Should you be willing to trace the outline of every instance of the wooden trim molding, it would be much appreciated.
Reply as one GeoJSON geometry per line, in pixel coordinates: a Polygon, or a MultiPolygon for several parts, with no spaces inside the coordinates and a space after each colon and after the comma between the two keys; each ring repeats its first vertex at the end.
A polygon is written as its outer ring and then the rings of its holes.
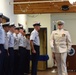
{"type": "Polygon", "coordinates": [[[52,3],[49,2],[45,3],[47,2],[41,3],[33,3],[19,4],[14,4],[14,14],[41,14],[46,13],[44,14],[49,13],[76,13],[76,6],[71,5],[68,1],[63,1],[65,2],[50,2],[52,3]],[[62,6],[64,5],[68,5],[69,6],[69,10],[64,11],[63,9],[62,11],[62,6]]]}

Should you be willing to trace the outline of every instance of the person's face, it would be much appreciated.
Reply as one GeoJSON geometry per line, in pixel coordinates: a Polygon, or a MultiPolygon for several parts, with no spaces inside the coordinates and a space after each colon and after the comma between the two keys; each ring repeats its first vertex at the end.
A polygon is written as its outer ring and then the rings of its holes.
{"type": "Polygon", "coordinates": [[[2,18],[0,18],[0,23],[2,23],[2,18]]]}
{"type": "Polygon", "coordinates": [[[19,32],[19,30],[15,29],[15,33],[18,34],[19,32]]]}
{"type": "Polygon", "coordinates": [[[26,38],[30,39],[30,35],[27,35],[26,38]]]}
{"type": "Polygon", "coordinates": [[[58,25],[58,29],[62,29],[63,27],[63,25],[58,25]]]}
{"type": "Polygon", "coordinates": [[[14,34],[15,29],[14,25],[13,27],[10,27],[10,29],[14,34]]]}
{"type": "Polygon", "coordinates": [[[9,27],[7,26],[8,27],[4,27],[4,29],[7,33],[9,31],[9,27]]]}
{"type": "Polygon", "coordinates": [[[23,33],[23,29],[19,29],[19,32],[22,33],[23,33]]]}
{"type": "Polygon", "coordinates": [[[6,31],[8,32],[9,31],[9,27],[6,27],[6,31]]]}
{"type": "Polygon", "coordinates": [[[24,37],[26,33],[26,32],[23,31],[22,35],[23,34],[24,37]]]}
{"type": "Polygon", "coordinates": [[[37,30],[38,32],[40,30],[40,26],[35,26],[35,27],[37,30]]]}

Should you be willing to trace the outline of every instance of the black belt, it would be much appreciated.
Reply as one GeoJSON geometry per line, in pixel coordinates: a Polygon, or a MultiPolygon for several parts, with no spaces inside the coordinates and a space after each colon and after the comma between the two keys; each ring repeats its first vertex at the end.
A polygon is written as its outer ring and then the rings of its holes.
{"type": "Polygon", "coordinates": [[[5,44],[0,44],[0,45],[4,45],[5,44]]]}
{"type": "Polygon", "coordinates": [[[6,51],[8,50],[6,49],[5,49],[6,51]]]}
{"type": "Polygon", "coordinates": [[[19,46],[19,47],[24,48],[23,46],[19,46]]]}
{"type": "Polygon", "coordinates": [[[19,48],[22,48],[27,49],[25,47],[19,46],[19,48]]]}
{"type": "Polygon", "coordinates": [[[39,45],[35,45],[34,43],[34,46],[41,47],[39,45]]]}

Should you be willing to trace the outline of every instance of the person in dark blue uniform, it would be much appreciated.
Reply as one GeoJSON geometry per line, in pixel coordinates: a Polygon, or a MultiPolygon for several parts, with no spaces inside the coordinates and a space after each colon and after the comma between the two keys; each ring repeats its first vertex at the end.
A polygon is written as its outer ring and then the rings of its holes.
{"type": "Polygon", "coordinates": [[[13,22],[10,26],[10,29],[8,33],[9,39],[8,49],[9,55],[9,75],[15,75],[12,73],[14,73],[13,69],[14,71],[14,38],[13,34],[15,29],[15,24],[13,22]]]}
{"type": "Polygon", "coordinates": [[[24,71],[26,75],[28,75],[30,72],[30,52],[31,48],[30,43],[30,32],[27,32],[25,36],[26,36],[26,41],[25,39],[26,46],[25,44],[26,49],[25,60],[25,67],[24,71]]]}
{"type": "Polygon", "coordinates": [[[19,39],[19,62],[18,75],[24,75],[24,64],[25,60],[24,62],[25,58],[25,50],[26,52],[25,47],[25,33],[22,25],[21,27],[20,25],[18,37],[19,39]]]}
{"type": "Polygon", "coordinates": [[[14,75],[17,75],[18,71],[19,61],[19,40],[18,36],[19,32],[19,27],[15,27],[15,31],[13,35],[14,35],[14,75]]]}
{"type": "Polygon", "coordinates": [[[7,34],[7,33],[9,30],[9,24],[11,23],[7,22],[6,23],[2,23],[4,24],[2,25],[5,32],[5,41],[4,45],[5,53],[4,61],[4,65],[3,72],[4,70],[4,75],[8,75],[8,46],[9,38],[7,34]]]}
{"type": "Polygon", "coordinates": [[[3,75],[3,69],[4,57],[5,56],[4,53],[4,48],[5,38],[5,34],[4,30],[2,26],[2,19],[3,15],[4,14],[0,13],[0,75],[3,75]]]}
{"type": "Polygon", "coordinates": [[[40,25],[41,27],[40,23],[35,23],[34,25],[33,23],[34,29],[31,34],[30,39],[31,48],[32,52],[32,68],[31,75],[37,75],[37,69],[38,59],[40,51],[40,45],[39,32],[38,32],[40,29],[40,25]]]}

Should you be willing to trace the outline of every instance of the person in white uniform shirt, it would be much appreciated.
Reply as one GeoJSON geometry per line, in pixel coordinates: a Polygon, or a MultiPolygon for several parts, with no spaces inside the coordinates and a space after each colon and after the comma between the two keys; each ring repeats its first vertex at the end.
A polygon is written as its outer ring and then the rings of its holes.
{"type": "Polygon", "coordinates": [[[15,27],[15,31],[13,35],[14,35],[14,75],[17,75],[19,63],[19,40],[18,36],[19,32],[19,27],[15,27]]]}
{"type": "Polygon", "coordinates": [[[9,39],[8,49],[9,55],[9,75],[13,75],[14,71],[13,73],[14,65],[14,38],[13,34],[15,29],[15,24],[13,23],[11,24],[10,25],[10,29],[8,33],[9,39]]]}
{"type": "Polygon", "coordinates": [[[19,35],[18,33],[19,41],[19,55],[20,59],[19,57],[19,62],[18,75],[24,75],[24,64],[25,60],[24,62],[25,58],[25,50],[26,52],[25,47],[25,38],[24,34],[25,36],[25,32],[22,25],[21,27],[20,25],[19,30],[19,35]]]}
{"type": "Polygon", "coordinates": [[[2,19],[3,15],[4,14],[0,13],[0,75],[3,75],[3,69],[4,57],[5,56],[4,53],[5,49],[4,48],[5,38],[5,34],[4,30],[2,26],[2,19]]]}
{"type": "Polygon", "coordinates": [[[30,52],[31,48],[30,43],[30,32],[28,32],[24,35],[26,36],[25,44],[26,42],[25,48],[26,46],[26,50],[25,63],[25,73],[28,75],[30,72],[30,52]]]}
{"type": "Polygon", "coordinates": [[[67,70],[66,64],[67,52],[71,49],[72,41],[71,43],[71,38],[69,32],[67,30],[63,29],[64,23],[64,21],[60,20],[59,21],[58,19],[57,24],[58,29],[54,31],[52,31],[50,42],[52,51],[53,51],[53,58],[55,55],[55,57],[57,64],[58,71],[58,75],[68,75],[67,70]]]}
{"type": "Polygon", "coordinates": [[[37,75],[37,69],[38,59],[40,52],[40,45],[39,32],[38,32],[40,29],[40,25],[41,27],[40,23],[35,23],[34,25],[33,23],[34,29],[31,34],[30,39],[31,48],[32,52],[32,68],[31,75],[37,75]]]}
{"type": "Polygon", "coordinates": [[[7,34],[8,30],[9,32],[9,27],[10,23],[8,22],[4,23],[2,24],[4,25],[2,25],[5,32],[5,41],[4,46],[5,52],[4,65],[4,69],[3,67],[4,73],[4,75],[8,75],[8,46],[9,38],[7,34]]]}

